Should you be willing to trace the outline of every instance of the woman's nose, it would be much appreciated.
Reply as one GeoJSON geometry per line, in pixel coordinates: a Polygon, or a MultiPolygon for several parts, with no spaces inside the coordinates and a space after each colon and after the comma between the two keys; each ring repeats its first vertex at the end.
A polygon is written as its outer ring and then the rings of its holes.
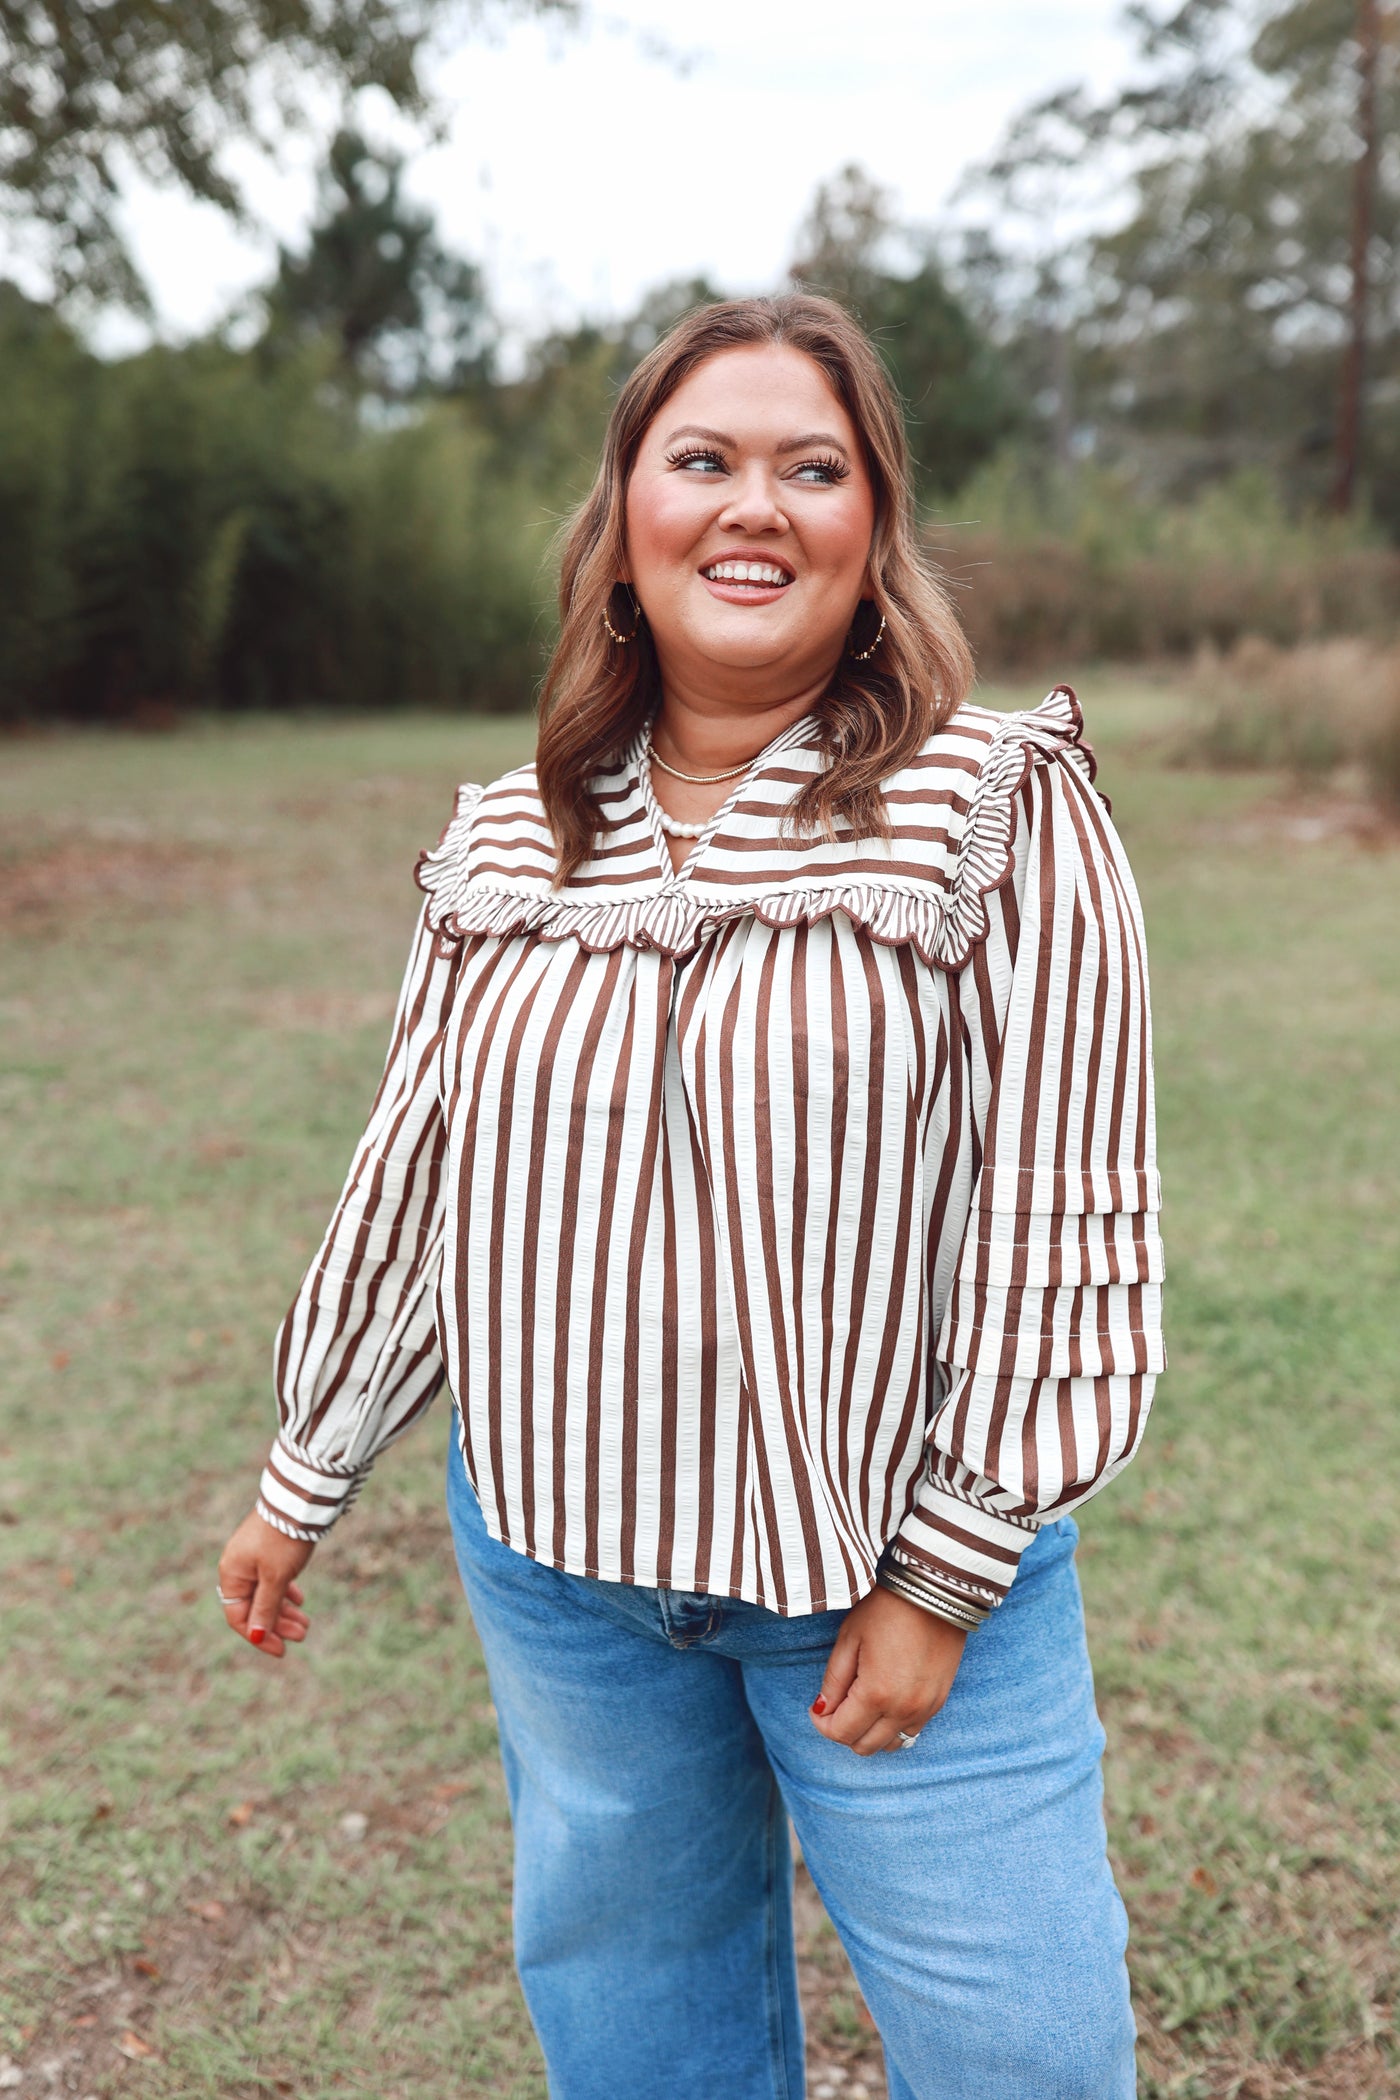
{"type": "Polygon", "coordinates": [[[720,522],[747,531],[786,530],[788,521],[780,503],[778,487],[772,475],[757,461],[738,474],[720,522]]]}

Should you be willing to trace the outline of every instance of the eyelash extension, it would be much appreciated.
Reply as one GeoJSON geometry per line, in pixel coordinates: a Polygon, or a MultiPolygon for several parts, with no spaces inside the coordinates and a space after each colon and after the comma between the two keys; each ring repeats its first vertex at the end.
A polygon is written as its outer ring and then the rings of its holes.
{"type": "Polygon", "coordinates": [[[668,455],[668,464],[679,466],[695,460],[710,460],[723,465],[722,457],[714,448],[701,445],[692,445],[679,448],[668,455]]]}
{"type": "Polygon", "coordinates": [[[837,482],[847,477],[850,468],[842,461],[832,456],[815,456],[800,462],[800,468],[819,467],[830,473],[837,482]]]}
{"type": "MultiPolygon", "coordinates": [[[[680,448],[668,455],[668,464],[678,467],[692,461],[707,460],[723,465],[722,456],[712,447],[694,445],[680,448]]],[[[850,468],[841,460],[829,455],[820,455],[801,461],[795,471],[815,467],[829,473],[835,482],[847,478],[850,468]]]]}

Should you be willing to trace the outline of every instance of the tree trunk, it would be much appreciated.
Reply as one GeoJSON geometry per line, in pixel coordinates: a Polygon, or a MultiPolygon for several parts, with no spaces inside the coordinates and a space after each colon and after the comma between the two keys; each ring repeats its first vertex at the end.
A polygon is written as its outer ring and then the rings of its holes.
{"type": "Polygon", "coordinates": [[[1369,268],[1377,153],[1376,78],[1380,37],[1379,0],[1358,0],[1356,30],[1358,78],[1357,127],[1360,144],[1354,168],[1350,254],[1349,338],[1344,356],[1337,428],[1333,509],[1347,514],[1354,506],[1362,446],[1369,293],[1369,268]]]}
{"type": "Polygon", "coordinates": [[[1055,399],[1053,426],[1053,448],[1057,466],[1068,469],[1074,462],[1073,441],[1075,418],[1073,361],[1073,342],[1069,325],[1063,314],[1057,314],[1052,326],[1052,383],[1055,399]]]}

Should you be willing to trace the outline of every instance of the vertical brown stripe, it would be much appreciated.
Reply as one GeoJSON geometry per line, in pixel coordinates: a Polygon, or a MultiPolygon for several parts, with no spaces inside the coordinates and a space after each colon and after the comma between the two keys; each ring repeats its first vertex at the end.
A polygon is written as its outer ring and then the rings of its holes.
{"type": "Polygon", "coordinates": [[[555,1320],[554,1401],[552,1427],[552,1491],[554,1514],[554,1559],[561,1567],[571,1555],[567,1510],[568,1425],[572,1404],[577,1407],[577,1397],[570,1390],[570,1346],[573,1335],[573,1264],[578,1236],[579,1191],[582,1169],[583,1134],[598,1048],[622,968],[621,951],[615,951],[600,970],[592,957],[582,959],[592,1000],[573,1081],[567,1149],[563,1160],[560,1193],[560,1255],[555,1284],[555,1320]]]}
{"type": "Polygon", "coordinates": [[[619,1195],[618,1164],[622,1147],[636,1027],[636,975],[629,982],[625,1019],[607,1093],[607,1134],[601,1171],[597,1234],[589,1320],[585,1428],[585,1566],[591,1571],[599,1570],[602,1496],[601,1457],[604,1351],[607,1336],[606,1307],[609,1294],[612,1226],[619,1195]]]}
{"type": "MultiPolygon", "coordinates": [[[[771,1609],[786,1610],[787,1588],[782,1561],[781,1536],[771,1474],[772,1457],[762,1437],[762,1411],[756,1400],[760,1389],[754,1354],[754,1340],[748,1302],[749,1284],[744,1260],[745,1231],[734,1135],[733,1113],[724,1119],[723,1134],[728,1237],[736,1301],[736,1322],[742,1365],[746,1424],[758,1420],[751,1432],[755,1475],[769,1551],[769,1562],[776,1600],[771,1609]]],[[[722,1010],[719,1027],[720,1068],[731,1081],[735,1063],[734,1041],[743,989],[742,969],[736,974],[722,1010]]]]}
{"type": "MultiPolygon", "coordinates": [[[[649,1038],[638,1044],[639,1069],[649,1055],[651,1061],[642,1156],[632,1197],[633,1206],[626,1279],[623,1391],[619,1398],[622,1410],[622,1455],[620,1549],[622,1581],[634,1582],[638,1507],[638,1419],[641,1370],[639,1348],[645,1282],[644,1261],[663,1115],[666,1048],[675,965],[668,957],[658,956],[651,1005],[649,1038]]],[[[633,1012],[636,1008],[637,993],[634,979],[633,1012]]]]}
{"type": "MultiPolygon", "coordinates": [[[[531,1171],[527,1178],[522,1235],[522,1282],[520,1306],[520,1378],[519,1420],[522,1441],[521,1476],[525,1537],[533,1543],[536,1536],[536,1479],[540,1462],[535,1447],[535,1337],[542,1251],[540,1225],[546,1178],[543,1169],[556,1084],[556,1062],[565,1029],[589,972],[587,958],[577,950],[556,989],[537,1058],[530,1145],[531,1171]]],[[[548,1457],[552,1477],[563,1460],[553,1416],[548,1457]]],[[[570,1249],[561,1242],[557,1259],[559,1269],[568,1273],[570,1249]]],[[[557,1508],[553,1519],[557,1530],[559,1520],[557,1508]]]]}
{"type": "MultiPolygon", "coordinates": [[[[477,1158],[477,1137],[480,1118],[482,1076],[489,1062],[495,1026],[516,982],[536,957],[533,943],[523,940],[505,945],[500,952],[500,983],[495,986],[495,998],[486,1012],[468,1075],[468,1032],[475,1027],[478,1009],[486,1007],[487,995],[497,973],[494,963],[474,992],[469,1014],[458,1035],[457,1092],[468,1104],[463,1126],[460,1172],[457,1193],[458,1247],[465,1250],[471,1238],[468,1229],[477,1158]]],[[[463,1352],[463,1411],[469,1468],[474,1485],[481,1491],[481,1478],[476,1465],[474,1408],[469,1378],[469,1295],[476,1282],[466,1261],[459,1261],[452,1279],[459,1343],[463,1352]]],[[[498,1478],[492,1481],[499,1523],[504,1525],[502,1485],[498,1478]]],[[[494,1444],[496,1424],[488,1423],[489,1444],[494,1444]]]]}
{"type": "MultiPolygon", "coordinates": [[[[773,1082],[770,1058],[773,980],[780,957],[792,972],[792,940],[785,934],[769,933],[760,968],[754,1031],[755,1142],[758,1162],[757,1223],[766,1284],[768,1324],[773,1344],[771,1389],[779,1414],[787,1460],[787,1474],[800,1525],[810,1596],[824,1596],[826,1580],[812,1491],[801,1388],[789,1356],[787,1322],[795,1310],[800,1329],[800,1295],[788,1296],[777,1241],[777,1208],[779,1200],[771,1169],[777,1148],[772,1112],[773,1082]]],[[[764,1382],[755,1365],[754,1391],[761,1396],[764,1382]]],[[[780,1527],[774,1560],[784,1559],[780,1527]]],[[[736,1221],[742,1233],[744,1224],[741,1214],[736,1221]]],[[[796,1115],[797,1101],[788,1103],[796,1115]]],[[[799,1157],[806,1151],[799,1141],[799,1157]]]]}

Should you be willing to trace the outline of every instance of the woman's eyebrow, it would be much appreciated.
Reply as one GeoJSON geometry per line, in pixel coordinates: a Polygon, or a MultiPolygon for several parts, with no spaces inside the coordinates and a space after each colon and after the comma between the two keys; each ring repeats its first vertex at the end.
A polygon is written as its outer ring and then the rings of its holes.
{"type": "MultiPolygon", "coordinates": [[[[782,440],[774,449],[777,454],[784,455],[813,447],[822,446],[847,454],[848,449],[839,438],[829,433],[817,431],[782,440]]],[[[697,438],[728,450],[737,449],[737,442],[733,436],[703,426],[685,425],[673,430],[664,442],[668,446],[685,437],[697,438]]]]}
{"type": "Polygon", "coordinates": [[[702,426],[686,425],[673,430],[664,442],[668,446],[683,437],[695,437],[714,444],[723,449],[735,449],[736,441],[732,436],[702,426]]]}
{"type": "Polygon", "coordinates": [[[785,454],[814,447],[821,446],[838,451],[845,455],[848,449],[838,437],[824,432],[812,432],[786,440],[775,448],[778,453],[785,454]]]}

